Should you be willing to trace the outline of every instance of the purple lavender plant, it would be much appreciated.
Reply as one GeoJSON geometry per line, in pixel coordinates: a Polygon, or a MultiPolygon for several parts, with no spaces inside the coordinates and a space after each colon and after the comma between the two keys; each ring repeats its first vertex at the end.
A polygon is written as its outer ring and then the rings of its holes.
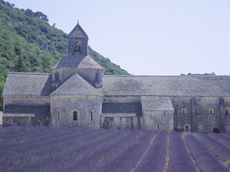
{"type": "MultiPolygon", "coordinates": [[[[59,150],[63,150],[65,148],[67,149],[71,147],[65,147],[64,148],[63,144],[68,144],[68,140],[65,140],[65,138],[63,139],[55,139],[48,142],[45,141],[47,140],[43,140],[43,142],[31,144],[28,145],[30,146],[25,145],[24,148],[20,149],[15,149],[14,152],[9,152],[0,163],[0,166],[4,166],[4,169],[9,169],[16,168],[23,165],[36,161],[44,157],[46,154],[47,149],[49,150],[52,145],[53,145],[55,149],[55,143],[59,145],[63,146],[59,148],[59,150]]],[[[76,137],[71,137],[75,139],[70,140],[74,146],[78,146],[84,143],[87,143],[87,141],[97,139],[93,136],[97,136],[102,137],[100,136],[106,133],[110,133],[106,130],[99,130],[87,131],[86,129],[86,132],[82,132],[77,134],[72,134],[72,136],[78,136],[76,137]]]]}
{"type": "Polygon", "coordinates": [[[207,135],[220,143],[229,149],[230,149],[230,138],[228,138],[216,133],[208,133],[207,135]]]}
{"type": "Polygon", "coordinates": [[[215,155],[219,157],[222,161],[226,161],[229,157],[230,159],[230,150],[215,140],[206,135],[207,134],[202,133],[198,133],[197,136],[197,137],[199,140],[200,141],[215,155]]]}
{"type": "Polygon", "coordinates": [[[230,138],[230,133],[221,133],[219,134],[225,137],[230,138]]]}
{"type": "Polygon", "coordinates": [[[62,168],[57,169],[53,170],[53,171],[57,172],[60,171],[75,171],[90,172],[97,168],[101,166],[112,159],[117,155],[122,152],[125,148],[134,142],[137,138],[141,136],[143,132],[140,130],[136,130],[132,132],[125,137],[123,137],[117,141],[102,148],[96,151],[91,154],[89,154],[80,159],[76,161],[73,161],[67,164],[62,168]]]}
{"type": "Polygon", "coordinates": [[[179,133],[175,131],[171,131],[169,135],[170,139],[170,143],[169,158],[169,167],[168,171],[173,172],[177,171],[190,172],[196,172],[196,170],[191,159],[189,154],[186,149],[184,142],[181,137],[179,133]]]}
{"type": "Polygon", "coordinates": [[[163,130],[160,130],[157,134],[152,144],[146,153],[141,161],[138,165],[134,170],[133,172],[151,172],[153,171],[160,172],[164,171],[165,165],[166,156],[167,146],[167,132],[163,130]]]}
{"type": "Polygon", "coordinates": [[[209,152],[207,148],[200,143],[194,136],[190,134],[186,134],[184,137],[184,138],[189,150],[200,170],[200,171],[207,172],[216,172],[220,171],[223,172],[227,172],[228,170],[209,152]]]}
{"type": "Polygon", "coordinates": [[[94,172],[108,172],[106,171],[114,172],[118,172],[131,171],[135,166],[141,157],[143,153],[147,148],[150,142],[154,135],[154,132],[152,131],[146,131],[145,133],[136,140],[135,140],[133,144],[125,149],[113,159],[102,166],[94,170],[94,172]]]}
{"type": "Polygon", "coordinates": [[[69,162],[83,157],[83,156],[93,152],[94,150],[112,142],[118,139],[123,136],[127,135],[130,131],[131,130],[125,130],[122,133],[118,132],[103,130],[104,132],[97,133],[94,133],[94,135],[90,135],[87,140],[85,138],[81,140],[86,142],[85,143],[84,145],[80,146],[76,144],[79,139],[75,139],[72,143],[75,147],[71,146],[73,147],[67,149],[63,149],[64,145],[64,144],[59,147],[53,148],[49,151],[50,150],[45,150],[36,154],[31,157],[31,159],[35,158],[39,158],[27,164],[15,169],[15,171],[19,170],[20,171],[25,171],[28,169],[36,169],[36,171],[49,171],[53,168],[59,168],[59,166],[64,165],[69,162]],[[50,155],[48,156],[46,151],[50,152],[50,155]],[[43,157],[43,153],[47,155],[43,157]],[[107,141],[109,138],[109,142],[107,141]],[[56,153],[54,152],[56,149],[56,153]]]}

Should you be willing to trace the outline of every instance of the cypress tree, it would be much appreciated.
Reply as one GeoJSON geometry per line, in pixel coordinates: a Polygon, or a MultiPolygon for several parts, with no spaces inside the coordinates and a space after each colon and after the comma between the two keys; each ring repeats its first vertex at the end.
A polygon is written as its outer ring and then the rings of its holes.
{"type": "Polygon", "coordinates": [[[20,47],[19,51],[20,50],[18,53],[19,54],[18,57],[16,64],[14,68],[15,72],[26,72],[27,70],[26,66],[25,65],[24,59],[21,53],[21,49],[20,47]]]}

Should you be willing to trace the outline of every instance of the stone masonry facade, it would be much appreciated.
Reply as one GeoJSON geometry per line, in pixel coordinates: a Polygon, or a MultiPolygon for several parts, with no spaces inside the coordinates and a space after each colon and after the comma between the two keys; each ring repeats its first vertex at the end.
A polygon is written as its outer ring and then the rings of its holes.
{"type": "Polygon", "coordinates": [[[5,86],[3,91],[4,107],[2,119],[3,126],[10,126],[14,125],[27,126],[46,126],[69,127],[98,128],[116,128],[120,129],[124,128],[148,130],[152,130],[156,131],[161,130],[171,131],[172,130],[197,132],[195,131],[207,132],[211,132],[214,128],[218,128],[220,132],[230,132],[230,76],[135,76],[131,75],[127,76],[104,76],[104,67],[102,67],[88,55],[88,36],[78,23],[68,36],[68,55],[62,59],[52,67],[52,73],[31,73],[9,72],[7,77],[5,86]]]}

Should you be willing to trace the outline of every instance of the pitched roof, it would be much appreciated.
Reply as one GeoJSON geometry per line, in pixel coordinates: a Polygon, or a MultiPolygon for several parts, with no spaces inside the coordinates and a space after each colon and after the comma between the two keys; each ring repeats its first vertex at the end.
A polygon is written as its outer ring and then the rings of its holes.
{"type": "Polygon", "coordinates": [[[102,113],[116,114],[117,113],[136,113],[137,116],[141,116],[142,114],[142,108],[141,103],[103,103],[102,106],[102,113]]]}
{"type": "Polygon", "coordinates": [[[50,106],[49,104],[45,105],[10,105],[6,104],[3,112],[3,116],[50,116],[50,106]]]}
{"type": "Polygon", "coordinates": [[[89,56],[82,55],[77,53],[73,54],[70,54],[66,56],[62,59],[50,69],[61,68],[77,68],[86,69],[84,68],[93,69],[103,69],[104,71],[104,68],[99,65],[96,61],[89,56]]]}
{"type": "Polygon", "coordinates": [[[52,87],[51,82],[52,81],[51,74],[47,73],[32,73],[14,72],[9,72],[7,77],[2,96],[49,96],[49,94],[53,91],[52,87]]]}
{"type": "Polygon", "coordinates": [[[230,97],[230,76],[133,76],[103,76],[103,86],[100,90],[103,94],[108,95],[132,95],[136,96],[140,95],[144,96],[144,95],[167,96],[222,96],[226,96],[230,97]]]}
{"type": "Polygon", "coordinates": [[[73,95],[94,96],[101,96],[103,95],[99,92],[91,85],[80,76],[76,73],[65,82],[52,93],[49,95],[73,95]]]}
{"type": "Polygon", "coordinates": [[[170,97],[166,97],[152,96],[141,96],[141,98],[142,106],[143,110],[174,110],[170,97]]]}
{"type": "Polygon", "coordinates": [[[84,30],[82,28],[79,24],[79,22],[70,33],[68,37],[74,37],[83,38],[87,38],[88,40],[88,37],[84,30]]]}

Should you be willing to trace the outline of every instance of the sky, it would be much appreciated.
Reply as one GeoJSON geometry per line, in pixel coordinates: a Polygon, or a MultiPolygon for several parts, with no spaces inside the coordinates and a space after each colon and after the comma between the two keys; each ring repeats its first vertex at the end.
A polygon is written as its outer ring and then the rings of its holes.
{"type": "Polygon", "coordinates": [[[218,75],[230,75],[230,0],[41,0],[37,1],[25,0],[6,0],[14,4],[16,8],[30,9],[35,12],[40,11],[47,15],[51,26],[56,23],[55,27],[69,34],[79,20],[80,24],[89,37],[89,45],[96,51],[133,75],[177,75],[191,73],[210,73],[214,72],[218,75]]]}

